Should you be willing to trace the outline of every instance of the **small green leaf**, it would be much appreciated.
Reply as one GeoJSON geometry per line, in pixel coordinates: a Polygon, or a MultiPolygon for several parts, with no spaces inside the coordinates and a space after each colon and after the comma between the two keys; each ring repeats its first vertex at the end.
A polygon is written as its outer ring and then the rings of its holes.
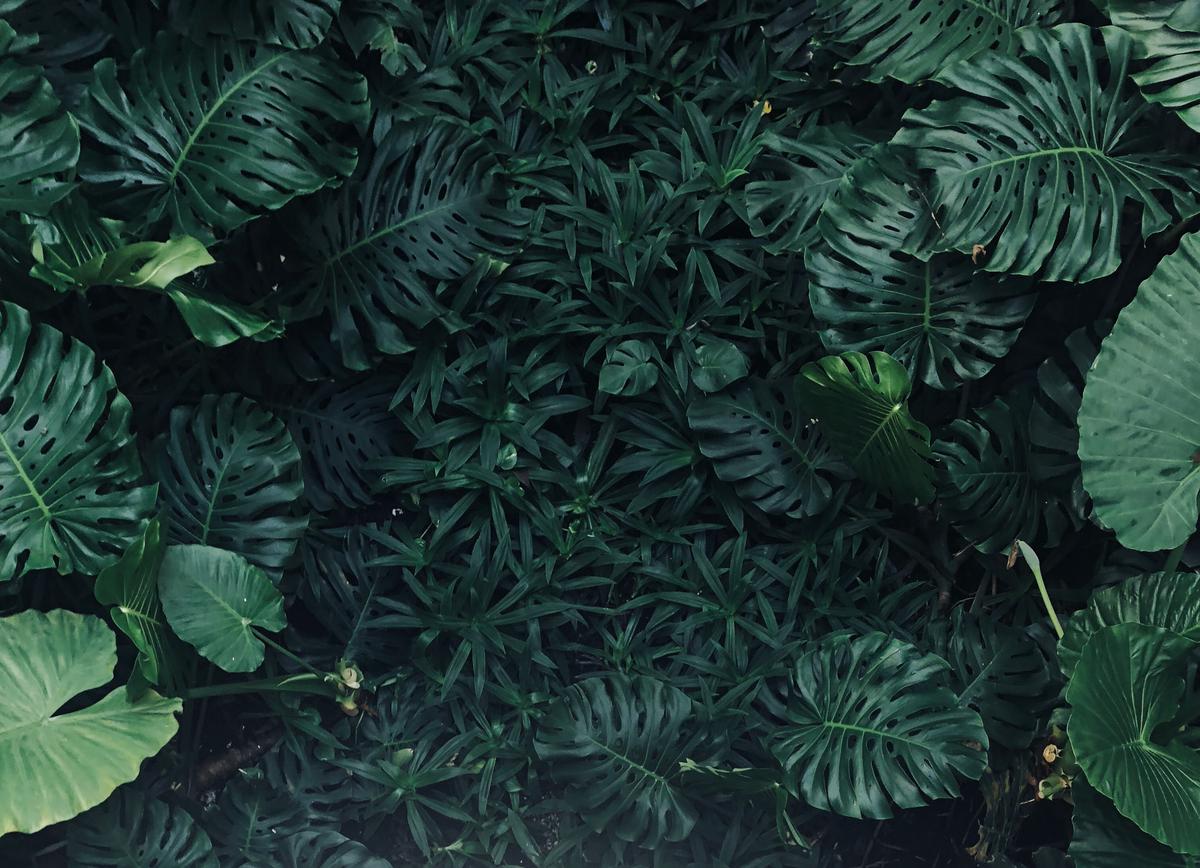
{"type": "Polygon", "coordinates": [[[610,394],[631,397],[644,393],[654,386],[658,378],[658,369],[653,361],[654,355],[653,348],[648,342],[639,340],[628,340],[617,345],[600,371],[599,382],[600,391],[610,394]]]}
{"type": "Polygon", "coordinates": [[[702,391],[708,393],[717,392],[748,374],[749,366],[747,358],[736,345],[728,341],[712,339],[696,350],[696,363],[691,372],[692,382],[702,391]]]}
{"type": "Polygon", "coordinates": [[[275,633],[286,626],[281,595],[264,572],[235,553],[207,546],[185,545],[167,547],[159,573],[159,592],[168,621],[178,636],[195,647],[201,655],[227,672],[249,672],[258,668],[264,657],[264,644],[254,635],[254,626],[275,633]]]}

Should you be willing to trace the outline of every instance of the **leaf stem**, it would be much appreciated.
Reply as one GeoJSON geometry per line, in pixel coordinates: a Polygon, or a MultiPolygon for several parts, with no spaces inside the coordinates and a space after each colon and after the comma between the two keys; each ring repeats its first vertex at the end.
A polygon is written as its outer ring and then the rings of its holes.
{"type": "Polygon", "coordinates": [[[1171,573],[1177,571],[1185,550],[1188,544],[1189,540],[1185,539],[1182,543],[1170,551],[1163,568],[1163,572],[1171,573]]]}
{"type": "Polygon", "coordinates": [[[324,680],[324,676],[304,674],[231,682],[187,689],[181,692],[181,699],[190,700],[208,697],[254,693],[301,693],[320,696],[333,697],[335,692],[334,687],[324,680]]]}
{"type": "Polygon", "coordinates": [[[325,674],[308,663],[283,646],[273,640],[263,632],[251,627],[250,630],[253,635],[265,644],[292,661],[312,674],[323,678],[325,674]]]}
{"type": "Polygon", "coordinates": [[[1051,601],[1041,570],[1039,558],[1031,547],[1023,541],[1018,540],[1017,544],[1036,581],[1041,597],[1058,639],[1062,639],[1065,634],[1051,601]]]}

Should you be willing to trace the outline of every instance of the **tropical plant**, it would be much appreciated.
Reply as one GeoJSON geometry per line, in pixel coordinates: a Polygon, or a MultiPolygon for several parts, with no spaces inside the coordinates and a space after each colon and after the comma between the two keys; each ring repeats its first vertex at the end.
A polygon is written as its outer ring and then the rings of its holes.
{"type": "Polygon", "coordinates": [[[1200,367],[1190,351],[1200,317],[1200,0],[655,0],[0,0],[0,866],[319,866],[777,868],[986,864],[1042,868],[1200,865],[1200,367]]]}

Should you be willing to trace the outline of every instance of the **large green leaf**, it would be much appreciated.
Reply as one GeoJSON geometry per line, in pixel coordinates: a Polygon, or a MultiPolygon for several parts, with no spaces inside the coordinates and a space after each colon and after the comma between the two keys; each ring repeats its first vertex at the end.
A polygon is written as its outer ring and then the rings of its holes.
{"type": "Polygon", "coordinates": [[[718,479],[733,483],[739,495],[766,513],[800,517],[818,514],[829,501],[832,492],[831,481],[840,468],[825,441],[798,405],[794,387],[754,380],[738,385],[731,394],[706,397],[692,403],[687,410],[688,423],[696,434],[702,454],[712,461],[718,479]]]}
{"type": "Polygon", "coordinates": [[[142,534],[154,505],[156,488],[141,484],[140,462],[129,426],[131,410],[127,399],[117,390],[112,373],[96,359],[90,348],[44,325],[33,325],[26,310],[4,302],[0,311],[0,582],[30,570],[52,568],[63,574],[78,571],[92,576],[118,559],[132,541],[142,534]]]}
{"type": "MultiPolygon", "coordinates": [[[[391,868],[391,863],[374,855],[362,844],[331,830],[308,830],[287,836],[273,855],[274,864],[281,868],[391,868]]],[[[259,862],[246,862],[243,868],[256,868],[259,862]]]]}
{"type": "Polygon", "coordinates": [[[928,428],[913,417],[907,406],[911,383],[903,366],[884,352],[861,353],[850,352],[837,356],[828,356],[803,368],[798,379],[802,405],[818,422],[833,449],[845,457],[863,479],[894,499],[924,503],[933,496],[933,468],[928,460],[931,454],[928,428]]]}
{"type": "Polygon", "coordinates": [[[538,724],[534,744],[537,756],[547,763],[551,776],[565,787],[564,797],[594,831],[650,848],[685,839],[693,829],[698,813],[680,779],[680,764],[697,744],[695,711],[689,698],[677,688],[650,677],[590,677],[567,689],[538,724]]]}
{"type": "Polygon", "coordinates": [[[246,397],[230,394],[205,396],[196,407],[174,409],[170,415],[169,432],[156,441],[156,461],[168,534],[172,541],[216,546],[241,554],[251,562],[271,571],[281,570],[290,559],[307,524],[306,514],[295,509],[303,494],[299,453],[282,421],[246,397]]]}
{"type": "Polygon", "coordinates": [[[847,62],[852,65],[868,67],[867,80],[878,81],[889,76],[911,84],[921,82],[954,61],[966,59],[988,49],[1014,55],[1019,48],[1017,30],[1022,27],[1052,25],[1060,16],[1060,0],[913,0],[903,3],[892,0],[862,0],[852,3],[841,0],[816,0],[816,13],[823,20],[825,36],[839,48],[855,50],[847,62]]]}
{"type": "Polygon", "coordinates": [[[946,389],[983,376],[1006,354],[1020,332],[1035,300],[1026,283],[979,271],[967,256],[921,254],[924,238],[934,229],[919,181],[904,160],[905,150],[881,145],[853,164],[824,206],[818,223],[821,241],[808,247],[804,257],[809,279],[809,297],[824,345],[833,352],[883,350],[933,387],[946,389]]]}
{"type": "Polygon", "coordinates": [[[350,174],[357,162],[357,152],[342,133],[347,125],[366,123],[366,85],[362,78],[321,54],[230,40],[209,40],[202,46],[163,31],[154,42],[136,54],[121,82],[113,59],[100,60],[79,117],[91,143],[81,170],[84,178],[98,187],[114,213],[149,224],[164,221],[172,231],[209,239],[350,174]]]}
{"type": "Polygon", "coordinates": [[[658,368],[654,361],[653,347],[649,342],[641,340],[626,340],[611,349],[600,372],[598,387],[600,392],[615,395],[635,396],[644,393],[654,386],[658,378],[658,368]]]}
{"type": "Polygon", "coordinates": [[[228,36],[291,48],[309,48],[321,42],[336,18],[342,0],[171,0],[167,13],[172,27],[199,40],[212,35],[228,36]]]}
{"type": "Polygon", "coordinates": [[[846,170],[871,144],[871,140],[846,125],[833,124],[811,128],[793,140],[770,132],[763,137],[764,152],[754,163],[755,172],[770,176],[768,180],[754,180],[746,185],[744,193],[749,226],[754,236],[767,239],[764,246],[772,255],[788,252],[801,253],[818,238],[817,223],[819,213],[828,196],[836,190],[846,170]]]}
{"type": "Polygon", "coordinates": [[[1094,592],[1086,608],[1073,614],[1066,623],[1063,636],[1058,645],[1058,654],[1063,671],[1070,676],[1092,635],[1107,627],[1127,622],[1165,629],[1200,643],[1200,575],[1193,573],[1160,572],[1131,578],[1117,585],[1101,588],[1094,592]]]}
{"type": "Polygon", "coordinates": [[[1194,130],[1200,130],[1200,43],[1194,2],[1185,0],[1098,0],[1097,5],[1104,8],[1113,23],[1130,33],[1135,43],[1137,59],[1147,62],[1132,76],[1146,98],[1173,110],[1194,130]]]}
{"type": "Polygon", "coordinates": [[[265,573],[234,552],[203,545],[178,545],[168,547],[163,557],[158,577],[158,590],[167,619],[177,635],[196,648],[201,655],[227,672],[250,672],[258,668],[264,657],[264,645],[254,632],[255,627],[276,633],[286,626],[282,596],[265,573]]]}
{"type": "Polygon", "coordinates": [[[39,68],[25,64],[20,55],[31,45],[30,40],[18,36],[9,23],[0,19],[0,140],[3,144],[4,159],[0,166],[0,212],[45,213],[54,203],[68,194],[74,186],[66,180],[65,173],[74,167],[80,153],[79,131],[74,120],[64,110],[39,68]]]}
{"type": "Polygon", "coordinates": [[[1036,642],[1020,630],[987,618],[964,613],[963,609],[955,609],[945,646],[937,649],[950,664],[952,688],[957,692],[960,705],[978,710],[991,742],[1013,750],[1022,750],[1028,747],[1037,729],[1039,705],[1046,700],[1051,681],[1047,662],[1036,642]]]}
{"type": "Polygon", "coordinates": [[[1184,236],[1177,251],[1161,260],[1153,274],[1139,287],[1135,299],[1122,310],[1088,374],[1079,414],[1079,450],[1085,490],[1092,497],[1097,518],[1114,531],[1123,546],[1146,552],[1174,547],[1190,537],[1197,523],[1200,488],[1200,401],[1200,363],[1180,335],[1200,327],[1200,234],[1184,236]]]}
{"type": "Polygon", "coordinates": [[[793,697],[788,701],[785,724],[774,731],[772,749],[804,799],[812,806],[851,817],[890,818],[894,807],[920,807],[935,799],[958,796],[956,773],[977,780],[986,766],[987,733],[977,712],[959,706],[957,697],[946,685],[947,663],[935,655],[923,654],[907,643],[876,632],[855,638],[843,635],[830,638],[811,648],[798,661],[792,675],[793,697]]]}
{"type": "Polygon", "coordinates": [[[186,810],[170,805],[134,787],[125,787],[103,805],[92,810],[71,825],[68,837],[68,856],[70,865],[84,868],[219,868],[209,837],[186,810]]]}
{"type": "Polygon", "coordinates": [[[1031,29],[1021,32],[1022,57],[989,51],[942,71],[936,79],[963,94],[908,113],[894,141],[914,148],[918,167],[932,172],[932,201],[939,224],[938,249],[971,253],[976,244],[985,246],[984,268],[1057,280],[1089,281],[1113,273],[1120,263],[1120,219],[1127,204],[1141,213],[1141,235],[1146,238],[1199,209],[1200,172],[1189,161],[1163,149],[1159,132],[1163,118],[1148,107],[1127,76],[1133,47],[1128,36],[1112,28],[1096,31],[1082,24],[1067,24],[1048,30],[1031,29]]]}
{"type": "Polygon", "coordinates": [[[58,610],[46,613],[29,610],[0,620],[0,708],[0,800],[0,836],[13,831],[31,832],[69,818],[101,803],[116,787],[135,778],[143,760],[157,753],[178,729],[175,717],[183,703],[149,692],[134,702],[121,685],[95,703],[66,713],[55,713],[79,694],[110,682],[116,662],[115,637],[99,618],[58,610]]]}
{"type": "Polygon", "coordinates": [[[939,499],[943,514],[968,541],[984,553],[1007,551],[1018,538],[1056,545],[1075,520],[1074,511],[1043,483],[1030,445],[1029,420],[1032,401],[1029,389],[1019,389],[974,411],[975,420],[955,419],[933,448],[938,460],[939,499]]]}
{"type": "Polygon", "coordinates": [[[143,537],[132,544],[118,562],[107,567],[98,574],[93,593],[100,604],[108,606],[113,623],[131,640],[139,652],[137,663],[138,671],[147,683],[160,686],[173,693],[181,684],[175,642],[162,610],[157,588],[158,574],[165,546],[160,537],[160,525],[157,519],[149,524],[143,537]]]}
{"type": "Polygon", "coordinates": [[[1099,794],[1081,777],[1076,777],[1071,786],[1073,808],[1072,815],[1073,832],[1068,850],[1076,868],[1177,868],[1197,868],[1198,860],[1175,853],[1146,834],[1128,819],[1116,811],[1110,800],[1099,794]]]}
{"type": "Polygon", "coordinates": [[[1155,731],[1175,717],[1184,694],[1183,663],[1197,643],[1165,629],[1138,624],[1119,624],[1096,631],[1084,647],[1066,694],[1072,709],[1067,731],[1075,757],[1094,789],[1111,798],[1118,811],[1158,841],[1181,853],[1200,856],[1200,754],[1181,740],[1175,727],[1162,734],[1155,731]]]}
{"type": "Polygon", "coordinates": [[[357,370],[367,368],[371,348],[390,355],[411,350],[404,328],[419,330],[449,311],[438,282],[461,279],[481,255],[498,252],[512,233],[513,213],[498,201],[496,164],[476,136],[447,124],[396,127],[378,146],[343,189],[302,203],[286,215],[287,277],[280,283],[289,318],[304,318],[326,311],[333,320],[332,340],[340,347],[346,365],[357,370]]]}

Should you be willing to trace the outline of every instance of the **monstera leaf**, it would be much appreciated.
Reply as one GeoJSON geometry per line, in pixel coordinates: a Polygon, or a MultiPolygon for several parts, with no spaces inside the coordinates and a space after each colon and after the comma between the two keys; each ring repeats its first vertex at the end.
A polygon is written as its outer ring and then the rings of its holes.
{"type": "Polygon", "coordinates": [[[788,252],[801,253],[818,237],[817,224],[818,216],[827,197],[836,190],[846,170],[871,145],[871,140],[847,126],[838,124],[813,128],[793,140],[769,132],[763,139],[764,150],[755,163],[755,170],[772,177],[768,180],[753,180],[745,186],[745,203],[751,231],[756,238],[766,238],[765,249],[775,255],[788,252]]]}
{"type": "Polygon", "coordinates": [[[863,479],[892,498],[923,503],[933,496],[933,469],[928,460],[931,454],[928,428],[911,416],[907,406],[910,389],[909,377],[901,364],[885,353],[873,352],[867,355],[851,351],[840,356],[828,356],[803,368],[800,375],[800,393],[803,406],[818,422],[833,448],[845,458],[863,479]]]}
{"type": "Polygon", "coordinates": [[[307,518],[296,514],[295,505],[303,496],[299,453],[282,421],[247,398],[233,394],[205,396],[195,408],[177,408],[170,413],[169,432],[156,442],[156,457],[167,530],[172,541],[216,546],[239,554],[267,570],[278,571],[288,562],[307,524],[307,518]]]}
{"type": "Polygon", "coordinates": [[[285,404],[268,405],[281,415],[301,453],[305,496],[316,511],[327,512],[339,505],[351,508],[369,506],[380,475],[372,469],[372,462],[399,454],[403,424],[388,407],[396,385],[387,378],[371,377],[356,381],[331,383],[308,389],[285,404]]]}
{"type": "Polygon", "coordinates": [[[496,168],[479,139],[456,126],[417,124],[396,129],[383,140],[341,191],[309,200],[287,216],[288,277],[283,284],[288,318],[299,319],[327,311],[334,321],[332,338],[342,350],[344,363],[355,370],[367,368],[369,348],[393,355],[411,350],[401,327],[421,329],[449,310],[440,298],[437,282],[461,279],[480,256],[498,252],[511,231],[512,214],[497,201],[496,168]]]}
{"type": "Polygon", "coordinates": [[[1200,362],[1176,336],[1200,324],[1200,235],[1184,236],[1177,251],[1161,260],[1151,277],[1139,287],[1135,299],[1122,310],[1088,374],[1078,418],[1079,449],[1084,485],[1100,521],[1114,530],[1121,545],[1144,552],[1175,547],[1191,536],[1197,522],[1200,490],[1200,402],[1200,362]]]}
{"type": "Polygon", "coordinates": [[[649,677],[590,677],[567,689],[538,725],[534,745],[538,757],[545,761],[552,777],[565,787],[564,798],[593,830],[648,848],[686,839],[696,822],[697,812],[680,780],[680,764],[699,742],[689,728],[697,723],[691,701],[679,689],[649,677]]]}
{"type": "Polygon", "coordinates": [[[366,85],[361,76],[317,53],[286,50],[243,41],[213,39],[199,45],[165,31],[135,55],[122,81],[112,57],[100,61],[78,117],[92,144],[80,173],[93,184],[116,214],[152,224],[164,221],[172,232],[193,235],[205,241],[350,174],[357,161],[356,148],[345,143],[343,128],[367,122],[366,85]]]}
{"type": "Polygon", "coordinates": [[[235,553],[207,546],[185,545],[167,547],[158,575],[158,590],[167,619],[177,635],[196,648],[201,655],[228,672],[250,672],[258,668],[264,658],[264,644],[255,634],[254,627],[276,632],[286,627],[282,596],[263,572],[235,553]]]}
{"type": "Polygon", "coordinates": [[[979,712],[991,742],[1013,750],[1028,748],[1037,728],[1039,704],[1046,700],[1051,681],[1047,662],[1036,642],[1021,631],[990,619],[977,617],[955,609],[946,643],[937,649],[950,665],[950,684],[958,694],[960,705],[972,708],[979,712]]]}
{"type": "Polygon", "coordinates": [[[56,713],[77,695],[110,682],[117,661],[115,637],[99,618],[58,610],[45,613],[29,610],[0,620],[0,700],[0,766],[10,772],[0,777],[0,836],[13,831],[30,832],[67,819],[101,803],[118,786],[135,778],[143,760],[157,753],[176,732],[180,699],[165,699],[150,691],[134,702],[121,685],[95,703],[66,713],[56,713]]]}
{"type": "Polygon", "coordinates": [[[1026,283],[980,272],[969,258],[951,254],[915,256],[933,227],[919,180],[906,164],[903,149],[881,145],[854,163],[823,207],[818,224],[821,241],[808,247],[805,256],[812,310],[821,327],[821,341],[833,352],[882,349],[931,386],[944,390],[983,376],[1005,355],[1018,336],[1035,299],[1026,283]]]}
{"type": "Polygon", "coordinates": [[[1117,810],[1158,841],[1181,853],[1200,856],[1200,753],[1179,739],[1177,725],[1157,732],[1177,715],[1184,692],[1183,663],[1196,644],[1193,640],[1161,628],[1137,624],[1119,624],[1096,631],[1084,647],[1066,694],[1072,709],[1067,731],[1075,757],[1092,787],[1112,799],[1117,810]]]}
{"type": "Polygon", "coordinates": [[[878,81],[888,76],[909,83],[921,82],[954,61],[969,58],[987,49],[1015,55],[1019,49],[1017,30],[1022,27],[1052,25],[1060,16],[1061,3],[1056,0],[915,0],[898,4],[887,0],[869,0],[848,4],[842,0],[816,0],[816,15],[824,21],[824,34],[837,46],[856,50],[847,61],[851,65],[867,67],[868,80],[878,81]]]}
{"type": "Polygon", "coordinates": [[[601,369],[599,379],[599,390],[604,393],[631,397],[644,393],[654,386],[658,378],[658,369],[653,360],[654,355],[652,346],[648,341],[630,340],[621,342],[611,352],[601,369]]]}
{"type": "Polygon", "coordinates": [[[0,535],[0,582],[30,570],[54,568],[63,575],[78,571],[92,576],[117,559],[145,528],[155,501],[155,487],[140,484],[140,462],[129,426],[130,404],[118,391],[112,374],[85,345],[46,326],[32,324],[26,310],[4,302],[0,308],[0,535]]]}
{"type": "Polygon", "coordinates": [[[315,830],[313,819],[290,793],[276,791],[257,770],[244,771],[224,788],[215,810],[205,817],[205,825],[222,866],[277,865],[276,853],[281,841],[315,830]]]}
{"type": "Polygon", "coordinates": [[[986,765],[987,734],[977,712],[959,706],[957,697],[945,684],[947,663],[935,655],[923,654],[909,644],[876,632],[857,638],[842,635],[824,640],[802,656],[791,676],[795,695],[788,703],[784,725],[775,731],[772,750],[809,805],[850,817],[890,818],[895,808],[921,807],[934,799],[958,796],[956,774],[978,780],[986,765]]]}
{"type": "MultiPolygon", "coordinates": [[[[289,836],[281,842],[282,846],[274,854],[273,863],[281,868],[391,868],[391,863],[374,855],[362,844],[331,830],[319,831],[308,830],[289,836]]],[[[244,868],[252,868],[260,863],[246,862],[244,868]]]]}
{"type": "Polygon", "coordinates": [[[31,40],[18,36],[9,23],[0,19],[0,133],[7,157],[0,166],[0,212],[42,214],[71,191],[72,185],[65,178],[65,173],[75,165],[80,153],[80,137],[76,124],[64,110],[39,68],[27,65],[21,58],[21,53],[33,44],[31,40]]]}
{"type": "MultiPolygon", "coordinates": [[[[103,605],[110,606],[110,616],[117,627],[131,639],[138,651],[137,672],[146,683],[161,686],[173,693],[180,684],[176,643],[164,616],[157,588],[159,568],[166,548],[160,537],[160,526],[157,519],[149,524],[143,537],[131,545],[118,562],[100,572],[94,586],[95,598],[103,605]]],[[[134,679],[130,679],[131,694],[136,694],[134,679]]]]}
{"type": "Polygon", "coordinates": [[[933,449],[938,459],[938,483],[943,513],[966,539],[982,552],[991,553],[1007,550],[1017,539],[1040,540],[1054,546],[1074,521],[1074,514],[1049,487],[1043,485],[1030,447],[1028,425],[1032,397],[1028,390],[1022,389],[1006,397],[1000,397],[974,412],[978,421],[955,419],[933,449]]]}
{"type": "Polygon", "coordinates": [[[1174,0],[1101,0],[1096,4],[1105,9],[1113,23],[1130,33],[1134,41],[1137,59],[1146,63],[1132,76],[1146,98],[1173,110],[1194,130],[1200,130],[1200,45],[1197,40],[1200,25],[1194,2],[1174,0]]]}
{"type": "Polygon", "coordinates": [[[1073,808],[1072,815],[1073,832],[1068,850],[1076,868],[1196,868],[1197,860],[1176,853],[1149,836],[1128,819],[1117,812],[1110,801],[1098,793],[1081,777],[1076,777],[1071,786],[1073,808]]]}
{"type": "Polygon", "coordinates": [[[1058,647],[1059,658],[1063,671],[1069,675],[1073,672],[1087,643],[1094,634],[1107,627],[1125,623],[1139,624],[1164,629],[1200,643],[1200,575],[1193,573],[1170,573],[1164,572],[1130,578],[1120,584],[1099,589],[1092,595],[1087,608],[1073,614],[1067,622],[1058,647]]]}
{"type": "Polygon", "coordinates": [[[171,0],[167,15],[173,28],[202,42],[205,36],[215,35],[254,40],[287,48],[309,48],[321,42],[336,18],[342,0],[171,0]]]}
{"type": "Polygon", "coordinates": [[[68,863],[79,868],[156,868],[169,865],[178,868],[219,868],[209,837],[185,810],[167,804],[133,787],[126,787],[100,807],[92,810],[71,825],[68,837],[68,863]]]}
{"type": "Polygon", "coordinates": [[[830,500],[831,480],[840,469],[827,444],[797,404],[794,388],[753,380],[739,385],[730,395],[716,395],[693,402],[687,411],[688,423],[696,434],[702,454],[712,461],[718,478],[734,484],[739,495],[766,513],[800,517],[818,514],[830,500]]]}
{"type": "Polygon", "coordinates": [[[1021,59],[1007,53],[987,52],[942,71],[936,79],[963,94],[908,113],[894,141],[914,147],[918,166],[932,173],[932,200],[939,226],[938,249],[971,253],[977,244],[985,248],[984,268],[1051,280],[1090,281],[1112,273],[1119,266],[1120,219],[1127,203],[1141,212],[1141,235],[1146,238],[1200,209],[1196,194],[1200,187],[1200,171],[1161,148],[1160,121],[1152,116],[1127,75],[1132,53],[1131,38],[1113,27],[1096,31],[1081,24],[1065,24],[1049,30],[1029,29],[1021,32],[1021,59]]]}

